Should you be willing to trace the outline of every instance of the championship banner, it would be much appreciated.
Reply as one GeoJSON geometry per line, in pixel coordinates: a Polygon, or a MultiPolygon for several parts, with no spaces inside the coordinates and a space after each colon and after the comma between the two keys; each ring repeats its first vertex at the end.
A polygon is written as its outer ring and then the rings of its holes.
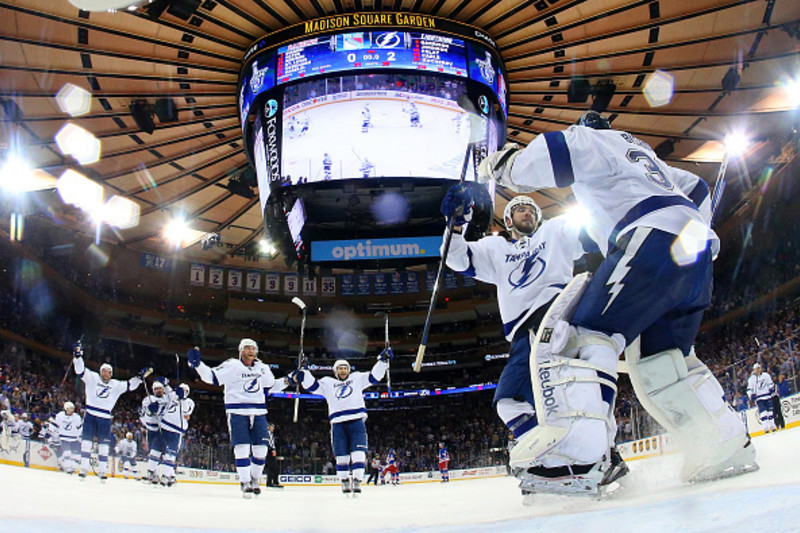
{"type": "Polygon", "coordinates": [[[390,287],[391,294],[404,294],[405,290],[405,285],[402,273],[399,273],[396,272],[391,274],[390,287]]]}
{"type": "Polygon", "coordinates": [[[370,295],[370,274],[359,274],[357,277],[357,295],[361,296],[370,295]]]}
{"type": "Polygon", "coordinates": [[[303,279],[302,292],[304,296],[316,296],[317,292],[317,282],[316,278],[312,279],[304,277],[303,279]]]}
{"type": "Polygon", "coordinates": [[[169,268],[169,263],[167,259],[163,257],[151,254],[143,253],[141,256],[140,263],[142,267],[158,270],[165,270],[169,268]]]}
{"type": "Polygon", "coordinates": [[[388,291],[387,274],[383,273],[373,274],[373,291],[375,295],[387,295],[388,291]]]}
{"type": "Polygon", "coordinates": [[[243,281],[242,270],[228,270],[228,291],[241,291],[242,289],[243,281]]]}
{"type": "Polygon", "coordinates": [[[455,272],[454,272],[448,268],[444,272],[444,289],[454,289],[458,288],[458,278],[455,272]]]}
{"type": "Polygon", "coordinates": [[[336,276],[326,276],[321,278],[321,295],[324,297],[336,297],[336,276]]]}
{"type": "Polygon", "coordinates": [[[417,272],[405,272],[406,284],[406,293],[420,293],[419,277],[417,272]]]}
{"type": "Polygon", "coordinates": [[[354,296],[355,294],[354,276],[350,274],[344,274],[340,276],[341,286],[341,296],[354,296]]]}
{"type": "Polygon", "coordinates": [[[209,287],[216,289],[223,289],[224,272],[223,268],[209,267],[209,287]]]}
{"type": "Polygon", "coordinates": [[[190,268],[190,285],[197,286],[205,286],[205,266],[200,264],[192,264],[190,268]]]}
{"type": "Polygon", "coordinates": [[[260,272],[251,272],[247,272],[246,279],[247,280],[246,287],[246,291],[250,293],[261,293],[261,276],[260,272]]]}
{"type": "Polygon", "coordinates": [[[265,283],[264,294],[279,294],[280,290],[280,273],[265,273],[265,283]]]}
{"type": "Polygon", "coordinates": [[[461,283],[463,287],[472,287],[477,285],[477,282],[475,278],[468,276],[461,275],[461,283]]]}
{"type": "Polygon", "coordinates": [[[299,291],[299,276],[295,274],[285,274],[284,277],[284,295],[297,295],[299,291]]]}
{"type": "Polygon", "coordinates": [[[436,271],[425,271],[425,283],[426,291],[432,292],[436,279],[436,271]]]}

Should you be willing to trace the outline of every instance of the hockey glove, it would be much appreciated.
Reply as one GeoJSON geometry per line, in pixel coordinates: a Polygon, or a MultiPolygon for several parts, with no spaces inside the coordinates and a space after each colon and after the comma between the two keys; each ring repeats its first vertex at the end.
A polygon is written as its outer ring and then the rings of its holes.
{"type": "Polygon", "coordinates": [[[479,165],[477,178],[479,183],[484,183],[495,180],[502,184],[507,185],[511,183],[510,176],[514,160],[519,154],[521,150],[518,144],[514,143],[507,143],[503,148],[487,156],[479,165]]]}
{"type": "Polygon", "coordinates": [[[159,377],[154,378],[154,382],[158,382],[162,384],[162,385],[166,387],[168,384],[168,380],[167,378],[163,376],[159,376],[159,377]]]}
{"type": "Polygon", "coordinates": [[[750,397],[750,401],[754,404],[756,403],[756,397],[755,395],[751,395],[750,397]]]}
{"type": "Polygon", "coordinates": [[[73,354],[74,358],[81,358],[83,355],[83,350],[82,343],[79,339],[73,346],[73,354]]]}
{"type": "Polygon", "coordinates": [[[383,350],[378,356],[378,360],[383,362],[388,363],[394,358],[393,350],[389,347],[383,350]]]}
{"type": "Polygon", "coordinates": [[[301,370],[293,370],[285,377],[290,385],[299,386],[302,382],[304,378],[304,372],[301,370]]]}
{"type": "Polygon", "coordinates": [[[469,188],[459,184],[450,187],[442,201],[440,209],[449,225],[450,217],[455,217],[454,226],[462,226],[470,221],[472,217],[472,208],[474,202],[469,188]]]}
{"type": "Polygon", "coordinates": [[[186,398],[186,392],[183,386],[178,386],[175,390],[175,392],[178,398],[182,400],[186,398]]]}
{"type": "Polygon", "coordinates": [[[153,368],[152,366],[148,366],[141,369],[138,374],[138,377],[143,380],[153,372],[153,368]]]}
{"type": "Polygon", "coordinates": [[[153,402],[149,404],[148,403],[147,409],[150,415],[153,416],[158,412],[159,407],[158,403],[154,402],[153,402]]]}
{"type": "Polygon", "coordinates": [[[187,353],[187,358],[189,366],[193,368],[197,368],[201,361],[201,355],[199,349],[196,347],[188,350],[187,353]]]}

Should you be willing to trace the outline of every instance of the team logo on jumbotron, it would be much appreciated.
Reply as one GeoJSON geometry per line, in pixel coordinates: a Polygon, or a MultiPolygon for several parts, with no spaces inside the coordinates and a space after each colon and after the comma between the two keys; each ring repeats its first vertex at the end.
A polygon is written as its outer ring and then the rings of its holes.
{"type": "Polygon", "coordinates": [[[261,89],[264,83],[266,73],[269,69],[268,65],[262,69],[258,69],[256,61],[252,65],[252,77],[250,81],[251,92],[255,94],[261,89]]]}
{"type": "Polygon", "coordinates": [[[482,60],[478,59],[475,60],[476,64],[479,66],[481,75],[487,83],[492,84],[495,78],[496,72],[492,64],[492,59],[490,54],[487,50],[485,53],[485,59],[482,60]]]}
{"type": "Polygon", "coordinates": [[[389,32],[387,33],[383,33],[377,36],[375,40],[375,44],[380,48],[394,48],[400,46],[401,42],[401,38],[399,32],[389,32]]]}
{"type": "Polygon", "coordinates": [[[483,114],[488,114],[489,108],[489,103],[488,99],[485,95],[481,95],[478,100],[479,107],[481,110],[483,114]]]}
{"type": "Polygon", "coordinates": [[[278,104],[276,100],[271,99],[266,102],[265,107],[265,111],[268,119],[269,118],[273,117],[276,113],[278,109],[278,104]]]}

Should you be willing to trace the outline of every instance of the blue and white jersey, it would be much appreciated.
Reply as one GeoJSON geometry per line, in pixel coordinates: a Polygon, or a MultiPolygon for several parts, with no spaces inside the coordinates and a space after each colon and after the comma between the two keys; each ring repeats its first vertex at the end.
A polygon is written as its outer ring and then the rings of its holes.
{"type": "Polygon", "coordinates": [[[21,437],[26,438],[30,438],[33,433],[33,424],[29,421],[19,420],[16,425],[16,429],[15,430],[21,437]]]}
{"type": "Polygon", "coordinates": [[[174,392],[169,392],[170,402],[161,421],[161,427],[164,431],[168,431],[182,435],[188,430],[188,421],[194,410],[195,404],[191,398],[179,399],[174,392]]]}
{"type": "Polygon", "coordinates": [[[98,373],[85,368],[83,358],[75,358],[73,362],[76,375],[85,382],[85,412],[99,418],[112,419],[112,411],[119,397],[124,393],[135,390],[141,383],[141,379],[134,377],[126,381],[121,381],[114,379],[104,382],[98,373]]]}
{"type": "Polygon", "coordinates": [[[440,449],[438,455],[440,463],[441,462],[449,461],[450,460],[450,456],[448,451],[446,447],[440,449]]]}
{"type": "Polygon", "coordinates": [[[452,270],[496,286],[498,304],[506,338],[511,341],[519,326],[540,307],[559,294],[573,276],[574,262],[587,251],[597,250],[587,238],[583,243],[579,237],[581,227],[568,223],[564,217],[557,217],[544,222],[533,235],[511,242],[500,236],[488,236],[473,242],[466,241],[462,235],[454,233],[446,263],[452,270]]]}
{"type": "Polygon", "coordinates": [[[162,396],[158,396],[153,393],[143,398],[140,414],[140,419],[144,427],[149,431],[158,431],[160,422],[164,415],[170,402],[167,393],[162,396]],[[154,412],[151,412],[151,405],[156,405],[154,412]]]}
{"type": "Polygon", "coordinates": [[[124,458],[135,459],[137,452],[137,443],[134,439],[129,440],[126,438],[118,442],[115,448],[116,453],[118,457],[124,458]]]}
{"type": "Polygon", "coordinates": [[[70,442],[78,442],[81,438],[83,422],[80,416],[75,412],[71,415],[67,415],[65,411],[62,411],[57,414],[53,423],[61,441],[70,442]]]}
{"type": "Polygon", "coordinates": [[[388,367],[386,362],[378,361],[369,372],[353,372],[345,380],[329,377],[324,377],[318,380],[308,371],[304,372],[303,386],[308,392],[324,396],[327,402],[330,422],[334,424],[359,419],[367,419],[367,414],[363,394],[363,390],[382,381],[388,367]]]}
{"type": "MultiPolygon", "coordinates": [[[[263,415],[267,413],[265,390],[270,389],[277,383],[269,367],[259,360],[255,360],[251,367],[246,366],[239,358],[231,358],[212,369],[201,362],[196,369],[203,381],[210,384],[224,387],[224,399],[227,414],[248,415],[263,415]]],[[[282,380],[279,385],[283,384],[282,380]]]]}
{"type": "Polygon", "coordinates": [[[571,187],[579,204],[589,212],[593,224],[588,229],[589,236],[596,242],[604,255],[624,235],[639,227],[650,227],[677,235],[693,221],[701,223],[713,247],[718,247],[718,237],[708,228],[710,221],[710,200],[708,185],[694,174],[669,166],[658,158],[650,146],[628,133],[614,130],[596,130],[583,126],[571,126],[566,131],[548,132],[535,138],[515,159],[509,176],[499,182],[514,190],[525,192],[554,187],[571,187]]]}
{"type": "Polygon", "coordinates": [[[771,377],[767,372],[763,372],[759,375],[753,374],[749,377],[747,391],[749,397],[755,396],[756,401],[770,399],[774,393],[775,387],[771,377]]]}

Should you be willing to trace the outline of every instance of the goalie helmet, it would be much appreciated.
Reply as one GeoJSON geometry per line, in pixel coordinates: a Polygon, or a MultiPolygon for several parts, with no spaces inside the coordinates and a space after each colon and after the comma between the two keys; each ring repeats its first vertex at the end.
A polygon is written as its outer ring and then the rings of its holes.
{"type": "Polygon", "coordinates": [[[63,407],[65,411],[72,410],[74,411],[75,407],[75,405],[70,401],[68,401],[64,403],[63,407]]]}
{"type": "Polygon", "coordinates": [[[534,200],[527,196],[516,196],[509,201],[504,210],[503,215],[503,219],[505,227],[509,231],[515,230],[519,233],[527,235],[533,234],[541,224],[542,220],[542,215],[541,210],[534,201],[534,200]],[[529,233],[522,232],[514,226],[512,216],[515,209],[521,205],[531,205],[534,209],[534,229],[529,233]]]}
{"type": "Polygon", "coordinates": [[[245,347],[246,347],[250,346],[255,348],[257,354],[258,352],[258,346],[256,342],[252,339],[247,338],[243,338],[240,342],[238,348],[239,353],[241,353],[245,347]]]}
{"type": "Polygon", "coordinates": [[[351,369],[351,367],[348,361],[341,359],[337,360],[334,364],[333,369],[334,376],[338,378],[338,372],[337,372],[339,367],[344,367],[347,369],[348,375],[349,376],[351,369]]]}
{"type": "Polygon", "coordinates": [[[596,111],[588,111],[581,116],[578,121],[578,125],[588,127],[597,130],[606,129],[610,129],[610,122],[596,111]]]}

